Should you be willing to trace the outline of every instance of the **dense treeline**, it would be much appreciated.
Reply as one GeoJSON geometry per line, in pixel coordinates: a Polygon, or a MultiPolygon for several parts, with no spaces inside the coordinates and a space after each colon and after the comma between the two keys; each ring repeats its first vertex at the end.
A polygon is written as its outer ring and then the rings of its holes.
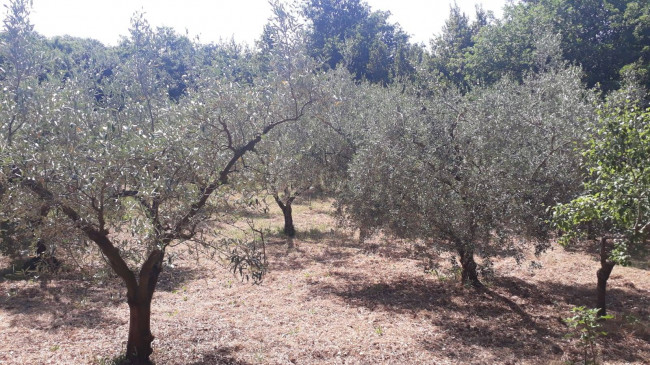
{"type": "Polygon", "coordinates": [[[226,253],[235,272],[260,280],[266,260],[258,249],[265,236],[253,227],[246,237],[218,239],[211,232],[214,221],[232,222],[232,204],[249,208],[270,194],[284,213],[284,235],[295,236],[291,204],[303,192],[316,189],[336,199],[341,220],[360,230],[362,240],[376,231],[425,243],[431,249],[455,253],[464,285],[482,287],[481,275],[490,275],[492,256],[505,253],[520,259],[529,246],[543,253],[559,227],[566,242],[584,232],[602,238],[599,307],[605,313],[605,286],[614,264],[628,262],[631,255],[641,255],[647,243],[650,221],[648,142],[650,119],[642,110],[650,82],[650,5],[646,2],[593,0],[524,1],[506,6],[502,20],[478,8],[473,20],[454,5],[445,26],[428,48],[410,43],[408,35],[383,12],[374,10],[360,0],[305,0],[291,6],[273,2],[274,13],[254,49],[234,43],[201,45],[167,28],[153,29],[141,14],[133,16],[128,36],[113,48],[92,40],[69,37],[45,38],[35,33],[29,21],[29,0],[13,0],[9,5],[0,47],[1,95],[0,250],[13,256],[45,240],[51,251],[60,246],[84,249],[83,241],[92,241],[125,285],[131,315],[126,357],[134,363],[148,363],[153,339],[150,328],[151,303],[168,247],[183,242],[226,253]]]}
{"type": "Polygon", "coordinates": [[[431,68],[458,87],[465,88],[493,83],[505,76],[521,79],[528,71],[536,72],[540,57],[547,56],[548,38],[556,38],[563,58],[572,63],[581,66],[585,74],[583,80],[589,88],[596,86],[606,92],[619,89],[624,82],[631,79],[648,87],[649,52],[648,45],[650,4],[642,1],[606,1],[602,0],[534,1],[530,0],[505,6],[503,19],[495,19],[479,9],[473,22],[457,7],[453,7],[442,34],[432,41],[431,68]]]}

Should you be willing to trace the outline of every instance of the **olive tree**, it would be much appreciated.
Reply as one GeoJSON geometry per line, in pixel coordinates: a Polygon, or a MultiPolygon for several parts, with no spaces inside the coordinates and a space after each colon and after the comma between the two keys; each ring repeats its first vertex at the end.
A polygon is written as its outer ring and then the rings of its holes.
{"type": "Polygon", "coordinates": [[[560,238],[562,243],[567,244],[573,239],[585,235],[600,236],[600,267],[597,272],[597,305],[599,317],[606,315],[606,290],[608,278],[616,264],[629,264],[631,258],[638,257],[647,250],[650,237],[650,165],[650,110],[642,110],[630,104],[624,107],[604,107],[600,112],[599,122],[590,140],[582,150],[584,159],[583,166],[587,174],[583,187],[583,193],[569,203],[557,205],[554,209],[554,219],[557,225],[566,234],[560,238]]]}
{"type": "Polygon", "coordinates": [[[294,237],[296,232],[293,221],[292,206],[295,199],[319,183],[321,173],[326,170],[325,161],[327,151],[320,150],[315,142],[318,138],[317,134],[323,130],[313,123],[301,125],[292,125],[287,128],[277,128],[272,135],[260,145],[256,152],[258,163],[252,169],[260,175],[260,179],[263,183],[264,191],[271,195],[282,212],[284,220],[283,233],[288,237],[294,237]]]}
{"type": "MultiPolygon", "coordinates": [[[[288,30],[277,34],[285,41],[271,57],[270,71],[252,84],[241,85],[223,78],[203,76],[196,89],[177,102],[161,99],[151,105],[142,90],[125,95],[119,114],[108,108],[97,107],[94,91],[85,82],[92,77],[79,76],[62,84],[42,83],[33,87],[44,96],[21,129],[13,134],[13,144],[2,143],[2,177],[4,198],[15,203],[11,213],[15,218],[33,209],[34,200],[48,207],[51,222],[95,243],[115,273],[125,284],[130,317],[126,357],[133,363],[150,364],[152,335],[150,328],[151,303],[167,249],[171,244],[191,240],[209,240],[207,222],[217,216],[238,173],[242,169],[245,157],[276,127],[302,120],[319,97],[319,77],[297,36],[288,30]]],[[[13,89],[2,86],[3,99],[13,99],[13,89]]],[[[2,108],[2,120],[11,118],[11,109],[2,108]]],[[[7,129],[3,129],[2,141],[7,141],[7,129]]],[[[241,265],[247,265],[246,260],[234,260],[241,265]]]]}
{"type": "MultiPolygon", "coordinates": [[[[328,89],[327,98],[322,100],[313,108],[310,116],[304,123],[279,126],[256,148],[257,161],[250,166],[256,181],[261,181],[264,193],[270,194],[283,213],[284,221],[283,233],[290,238],[296,235],[292,212],[292,203],[303,193],[312,189],[317,189],[322,192],[332,192],[336,190],[336,185],[345,169],[345,164],[340,162],[350,155],[345,151],[348,146],[343,139],[342,131],[332,124],[332,105],[341,105],[341,95],[338,91],[344,86],[345,93],[354,93],[355,87],[350,74],[345,70],[329,71],[323,81],[323,89],[328,89]]],[[[284,46],[278,32],[286,32],[289,28],[299,29],[304,36],[304,25],[291,17],[292,21],[280,25],[276,22],[289,14],[296,9],[287,8],[278,3],[273,3],[276,17],[267,24],[262,43],[263,55],[284,46]]]]}
{"type": "Polygon", "coordinates": [[[134,105],[139,105],[138,109],[131,107],[132,113],[138,111],[138,118],[145,120],[150,124],[149,129],[151,133],[155,132],[157,123],[162,116],[159,110],[163,109],[168,97],[168,81],[162,76],[160,54],[166,50],[156,42],[155,33],[142,13],[136,13],[132,18],[129,38],[124,38],[121,47],[123,53],[122,63],[116,71],[116,77],[120,80],[118,85],[122,90],[116,90],[112,92],[119,92],[120,97],[130,98],[134,105]]]}
{"type": "Polygon", "coordinates": [[[12,111],[7,119],[3,120],[3,132],[7,145],[11,145],[18,130],[28,122],[36,105],[30,101],[34,96],[33,88],[38,82],[39,71],[40,73],[37,36],[33,29],[33,25],[29,22],[30,2],[26,0],[17,0],[9,3],[6,8],[8,12],[4,21],[4,27],[0,44],[2,53],[2,78],[4,88],[10,90],[11,98],[3,98],[3,108],[12,111]]]}
{"type": "Polygon", "coordinates": [[[393,87],[381,92],[375,91],[375,106],[363,114],[375,123],[367,128],[367,135],[352,162],[348,190],[343,202],[348,218],[372,229],[382,229],[403,237],[422,240],[439,249],[456,252],[460,262],[463,283],[480,287],[475,254],[480,254],[489,265],[489,257],[502,250],[520,257],[522,251],[509,239],[516,235],[542,236],[546,229],[544,225],[545,207],[562,198],[576,182],[574,144],[582,139],[591,113],[591,93],[585,90],[580,81],[580,69],[557,64],[541,74],[531,74],[521,83],[504,79],[492,87],[475,90],[465,95],[455,92],[435,92],[435,86],[428,86],[433,92],[423,98],[403,87],[393,87]]]}
{"type": "MultiPolygon", "coordinates": [[[[344,179],[351,153],[351,146],[346,140],[342,130],[335,127],[336,115],[332,112],[336,105],[341,103],[340,98],[330,87],[337,84],[340,76],[334,72],[330,72],[325,82],[329,91],[328,99],[320,103],[310,116],[304,123],[288,125],[277,128],[264,140],[256,150],[258,163],[252,168],[260,177],[255,180],[264,182],[265,192],[271,195],[283,213],[284,219],[283,233],[290,238],[296,236],[292,213],[292,203],[303,193],[312,190],[327,194],[336,194],[340,181],[344,179]]],[[[354,83],[346,84],[354,91],[354,83]]],[[[350,79],[351,75],[343,71],[350,79]]]]}
{"type": "MultiPolygon", "coordinates": [[[[14,145],[17,136],[35,120],[41,109],[40,102],[46,94],[38,87],[41,80],[45,56],[41,41],[29,20],[31,0],[16,0],[8,3],[5,7],[7,13],[3,23],[3,30],[0,36],[0,80],[2,87],[0,94],[0,111],[2,115],[0,122],[1,139],[0,146],[0,166],[11,168],[6,157],[7,149],[14,145]]],[[[5,208],[0,213],[0,252],[13,256],[17,256],[35,242],[32,231],[37,227],[41,217],[39,206],[35,201],[35,208],[22,218],[21,225],[14,220],[11,213],[14,205],[6,193],[9,181],[5,177],[0,180],[0,201],[5,208]]]]}

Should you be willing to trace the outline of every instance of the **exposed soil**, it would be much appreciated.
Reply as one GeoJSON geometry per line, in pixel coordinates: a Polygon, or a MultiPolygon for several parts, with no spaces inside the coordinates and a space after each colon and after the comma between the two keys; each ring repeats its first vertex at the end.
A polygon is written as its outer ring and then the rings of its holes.
{"type": "MultiPolygon", "coordinates": [[[[594,306],[597,260],[580,249],[571,253],[556,247],[539,258],[542,269],[531,269],[527,263],[520,266],[511,258],[496,259],[494,276],[483,291],[461,287],[446,256],[438,257],[440,269],[427,272],[415,249],[406,243],[377,238],[362,245],[348,231],[336,227],[328,202],[303,202],[294,207],[297,236],[294,249],[288,250],[285,240],[277,234],[269,240],[267,248],[270,269],[261,286],[242,282],[217,261],[201,256],[175,260],[174,267],[166,267],[153,300],[152,331],[155,336],[153,358],[157,364],[557,364],[579,360],[579,352],[572,340],[563,337],[570,331],[563,321],[573,306],[594,306]]],[[[125,290],[118,279],[100,274],[82,280],[78,270],[55,276],[43,276],[26,280],[1,279],[0,284],[0,364],[106,364],[125,349],[128,326],[128,308],[123,297],[125,290]]],[[[609,285],[610,312],[617,317],[604,323],[608,335],[598,340],[602,359],[606,364],[650,364],[650,273],[644,269],[615,267],[609,285]]],[[[279,227],[283,217],[275,206],[267,217],[256,217],[257,223],[279,227]]],[[[5,268],[9,261],[4,257],[0,262],[5,268]]],[[[173,249],[180,255],[183,247],[173,249]]]]}

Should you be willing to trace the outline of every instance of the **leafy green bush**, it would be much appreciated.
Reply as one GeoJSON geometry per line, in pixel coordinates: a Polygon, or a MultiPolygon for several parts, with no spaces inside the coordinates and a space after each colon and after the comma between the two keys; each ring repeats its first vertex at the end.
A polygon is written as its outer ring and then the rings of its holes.
{"type": "Polygon", "coordinates": [[[601,324],[598,320],[610,319],[614,317],[612,315],[598,316],[599,308],[588,308],[582,306],[572,308],[573,316],[563,319],[572,331],[564,337],[577,338],[579,347],[583,350],[583,362],[585,365],[597,363],[597,352],[596,347],[598,337],[607,335],[607,333],[601,330],[601,324]]]}

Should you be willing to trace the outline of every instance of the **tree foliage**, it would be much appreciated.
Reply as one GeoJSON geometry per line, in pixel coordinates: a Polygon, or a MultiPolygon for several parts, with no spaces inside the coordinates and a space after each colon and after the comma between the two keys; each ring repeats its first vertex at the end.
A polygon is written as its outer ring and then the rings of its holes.
{"type": "Polygon", "coordinates": [[[491,23],[492,19],[492,15],[479,8],[476,9],[476,18],[474,22],[470,22],[469,17],[456,5],[450,8],[450,14],[444,25],[440,34],[432,39],[431,44],[431,56],[429,60],[429,67],[431,71],[440,73],[443,79],[449,82],[455,87],[465,91],[469,90],[471,84],[468,54],[475,44],[475,40],[482,28],[491,23]]]}
{"type": "Polygon", "coordinates": [[[522,84],[504,79],[492,88],[476,90],[466,96],[448,92],[422,100],[393,88],[374,101],[378,107],[365,113],[363,117],[375,121],[367,129],[365,140],[351,164],[348,194],[343,201],[348,218],[369,229],[382,228],[403,237],[422,240],[440,249],[458,253],[463,271],[463,282],[479,285],[474,258],[475,252],[486,258],[501,250],[517,254],[518,249],[510,239],[515,234],[526,234],[532,237],[543,236],[545,208],[565,196],[575,183],[573,143],[581,139],[591,110],[590,95],[581,87],[579,69],[559,67],[536,75],[529,75],[522,84]]]}
{"type": "Polygon", "coordinates": [[[599,307],[604,313],[605,284],[614,265],[626,262],[646,251],[650,227],[650,112],[624,103],[625,98],[647,98],[650,19],[648,3],[620,0],[530,0],[508,5],[502,20],[478,8],[473,22],[455,5],[443,30],[431,43],[431,52],[409,42],[409,36],[382,11],[374,10],[360,0],[306,0],[289,4],[272,1],[273,15],[254,49],[231,42],[203,45],[165,27],[153,29],[142,14],[134,14],[129,32],[117,47],[107,47],[96,41],[69,37],[46,39],[38,35],[29,21],[30,0],[11,0],[0,43],[0,251],[16,257],[41,239],[56,247],[77,248],[82,241],[91,241],[125,285],[131,317],[126,356],[134,362],[148,363],[153,338],[150,328],[151,302],[168,247],[181,243],[222,253],[235,272],[259,280],[266,266],[253,230],[244,239],[223,236],[215,222],[235,223],[232,204],[248,207],[269,192],[285,214],[285,234],[295,234],[290,206],[300,193],[313,187],[334,197],[342,220],[361,230],[363,237],[374,231],[423,243],[433,250],[455,253],[464,283],[481,287],[480,273],[490,273],[492,256],[506,254],[521,260],[524,250],[533,245],[538,254],[549,246],[551,212],[566,242],[585,233],[601,236],[601,269],[598,273],[599,307]],[[599,93],[587,87],[599,86],[611,103],[595,114],[599,93]]]}
{"type": "MultiPolygon", "coordinates": [[[[196,90],[189,91],[187,96],[175,102],[163,94],[168,85],[166,79],[157,76],[154,54],[160,54],[152,42],[153,35],[143,18],[135,18],[128,43],[133,47],[123,64],[115,69],[112,98],[120,98],[120,108],[97,108],[95,75],[79,70],[77,75],[66,80],[32,81],[29,90],[34,95],[25,100],[32,106],[21,120],[20,128],[4,128],[2,135],[2,163],[3,199],[15,203],[2,209],[16,221],[25,220],[39,206],[46,219],[38,228],[58,227],[95,243],[114,271],[125,283],[131,316],[126,356],[138,363],[148,363],[151,352],[150,306],[166,250],[171,244],[189,240],[213,247],[217,246],[206,222],[225,217],[223,207],[233,192],[230,183],[243,168],[246,156],[276,127],[301,120],[320,96],[319,78],[294,29],[282,28],[278,30],[283,42],[271,55],[269,72],[255,79],[252,84],[239,84],[205,71],[196,90]]],[[[22,88],[9,86],[13,79],[4,79],[1,96],[8,106],[1,109],[2,120],[10,120],[19,113],[22,88]]],[[[253,270],[254,277],[259,277],[259,258],[239,256],[227,240],[224,250],[232,254],[232,264],[253,270]]],[[[289,19],[278,19],[278,27],[286,25],[289,19]]]]}
{"type": "Polygon", "coordinates": [[[302,6],[304,15],[310,23],[311,28],[308,34],[309,49],[313,57],[323,60],[331,70],[342,64],[359,80],[365,79],[372,82],[385,84],[409,76],[415,71],[411,61],[414,54],[413,46],[409,42],[409,36],[396,24],[388,22],[389,12],[379,11],[372,11],[366,3],[360,0],[305,0],[302,6]]]}
{"type": "Polygon", "coordinates": [[[619,264],[624,264],[646,247],[650,230],[650,201],[648,194],[650,183],[650,169],[647,162],[650,157],[650,110],[643,111],[629,105],[626,109],[616,108],[612,110],[601,110],[600,122],[592,138],[583,150],[584,164],[588,177],[584,184],[584,194],[569,203],[555,206],[555,217],[559,228],[566,233],[561,239],[567,244],[572,238],[586,234],[586,228],[595,229],[614,240],[616,247],[609,258],[619,264]]]}
{"type": "Polygon", "coordinates": [[[650,111],[643,111],[629,105],[624,108],[607,108],[601,110],[600,121],[590,141],[583,150],[584,168],[587,172],[587,177],[583,185],[584,193],[568,203],[557,205],[554,209],[554,220],[558,228],[566,234],[561,239],[562,243],[567,244],[573,239],[587,234],[600,236],[600,268],[597,273],[597,305],[600,315],[605,315],[607,306],[606,295],[607,280],[616,264],[628,264],[633,256],[638,258],[647,251],[648,238],[650,234],[650,200],[648,196],[650,173],[647,162],[650,157],[650,111]]]}
{"type": "Polygon", "coordinates": [[[527,70],[533,70],[536,64],[534,55],[538,42],[547,35],[559,36],[562,55],[565,59],[582,67],[585,73],[584,80],[590,88],[598,84],[603,91],[617,90],[620,86],[622,72],[633,70],[643,78],[646,88],[649,84],[647,76],[648,62],[647,45],[648,23],[648,3],[626,0],[530,0],[505,6],[503,19],[485,27],[475,38],[475,44],[470,53],[468,60],[471,69],[469,73],[474,80],[492,83],[504,75],[522,76],[527,70]]]}

